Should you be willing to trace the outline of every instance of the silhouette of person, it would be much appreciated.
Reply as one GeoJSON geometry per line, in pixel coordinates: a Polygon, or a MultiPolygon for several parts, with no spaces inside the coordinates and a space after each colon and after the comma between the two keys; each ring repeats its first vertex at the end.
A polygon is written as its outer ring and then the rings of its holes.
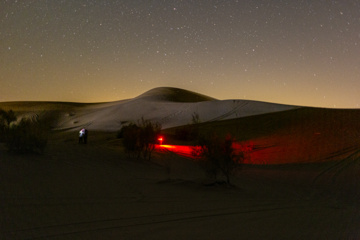
{"type": "Polygon", "coordinates": [[[86,143],[87,138],[85,141],[86,130],[87,129],[83,128],[79,131],[79,143],[83,142],[86,143]]]}

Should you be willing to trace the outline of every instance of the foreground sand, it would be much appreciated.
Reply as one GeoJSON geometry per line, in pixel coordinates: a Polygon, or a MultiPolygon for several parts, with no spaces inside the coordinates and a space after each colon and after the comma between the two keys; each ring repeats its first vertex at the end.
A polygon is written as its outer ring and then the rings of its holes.
{"type": "Polygon", "coordinates": [[[236,187],[216,186],[203,186],[207,179],[197,164],[174,155],[155,154],[153,163],[130,160],[119,149],[119,143],[114,137],[113,133],[91,133],[88,145],[77,145],[76,132],[53,134],[44,155],[16,155],[8,153],[0,145],[0,239],[360,239],[360,182],[360,157],[356,154],[344,161],[302,165],[245,167],[241,173],[232,179],[236,187]]]}

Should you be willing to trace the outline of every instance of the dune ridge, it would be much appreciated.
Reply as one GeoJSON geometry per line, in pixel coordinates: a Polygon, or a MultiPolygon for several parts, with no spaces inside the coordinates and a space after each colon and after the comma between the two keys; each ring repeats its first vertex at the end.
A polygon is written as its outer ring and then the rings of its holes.
{"type": "Polygon", "coordinates": [[[62,130],[86,127],[92,130],[113,131],[120,129],[123,123],[131,122],[135,122],[142,118],[159,123],[165,128],[175,127],[191,123],[193,113],[198,114],[201,122],[217,121],[274,112],[282,111],[297,108],[296,106],[277,104],[246,100],[219,100],[200,94],[186,90],[176,88],[160,87],[148,91],[134,98],[120,101],[101,103],[85,103],[41,102],[22,102],[0,103],[0,108],[8,109],[12,109],[25,115],[30,112],[54,111],[61,115],[57,128],[62,130]]]}
{"type": "Polygon", "coordinates": [[[150,90],[138,96],[137,98],[143,98],[141,99],[149,98],[153,101],[157,99],[160,101],[181,102],[198,102],[215,100],[217,99],[202,94],[191,91],[178,88],[168,87],[159,87],[150,90]]]}
{"type": "Polygon", "coordinates": [[[337,161],[352,155],[360,149],[360,126],[357,121],[360,117],[360,110],[354,109],[330,109],[303,107],[246,100],[219,100],[189,91],[181,89],[161,87],[150,90],[134,98],[120,101],[101,103],[23,102],[0,103],[0,108],[8,109],[12,108],[21,116],[34,116],[34,114],[54,114],[59,119],[54,126],[56,130],[78,131],[81,127],[85,127],[92,131],[116,132],[125,124],[138,121],[142,118],[161,124],[164,132],[170,136],[175,134],[177,127],[191,124],[193,115],[198,114],[200,123],[196,126],[203,132],[216,131],[220,134],[231,134],[243,145],[252,146],[245,163],[254,164],[280,164],[337,161]]]}

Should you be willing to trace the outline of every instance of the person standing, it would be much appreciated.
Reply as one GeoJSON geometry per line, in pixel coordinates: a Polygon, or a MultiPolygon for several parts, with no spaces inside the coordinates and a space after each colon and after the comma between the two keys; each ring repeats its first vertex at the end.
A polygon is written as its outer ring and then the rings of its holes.
{"type": "Polygon", "coordinates": [[[86,131],[83,127],[79,132],[79,143],[83,142],[87,143],[85,141],[85,135],[86,131]]]}

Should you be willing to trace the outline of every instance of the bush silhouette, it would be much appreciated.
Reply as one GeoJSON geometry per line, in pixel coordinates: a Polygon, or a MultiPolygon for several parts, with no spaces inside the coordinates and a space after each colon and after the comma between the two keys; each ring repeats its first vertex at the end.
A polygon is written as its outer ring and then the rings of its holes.
{"type": "Polygon", "coordinates": [[[140,146],[139,142],[140,132],[140,127],[133,123],[129,124],[129,125],[122,127],[118,134],[118,138],[123,138],[123,145],[127,154],[131,155],[135,155],[138,156],[140,152],[140,146]]]}
{"type": "Polygon", "coordinates": [[[141,157],[144,159],[151,160],[151,154],[154,149],[157,139],[161,129],[161,125],[150,121],[142,118],[137,124],[132,123],[128,125],[123,127],[117,135],[123,137],[123,145],[127,153],[134,156],[135,155],[138,159],[141,157]]]}
{"type": "Polygon", "coordinates": [[[242,165],[244,158],[244,153],[241,151],[236,154],[233,145],[235,143],[235,139],[230,135],[226,136],[225,139],[220,138],[216,135],[213,134],[206,137],[200,137],[199,142],[200,150],[196,154],[201,157],[201,162],[202,166],[208,175],[214,179],[217,183],[217,178],[220,173],[226,178],[226,182],[229,186],[231,184],[230,177],[236,169],[238,169],[242,165]]]}
{"type": "Polygon", "coordinates": [[[12,110],[6,111],[2,109],[0,109],[0,132],[1,136],[2,136],[0,140],[5,140],[3,139],[6,132],[10,126],[10,124],[14,121],[16,121],[16,117],[14,112],[12,110]]]}
{"type": "Polygon", "coordinates": [[[1,116],[0,120],[2,136],[6,146],[9,151],[21,153],[26,153],[33,152],[42,153],[47,144],[48,135],[50,131],[50,125],[49,118],[45,116],[41,120],[38,115],[30,118],[23,118],[19,121],[15,123],[16,119],[14,112],[10,110],[9,112],[1,111],[1,116]]]}
{"type": "Polygon", "coordinates": [[[11,127],[7,135],[7,140],[6,142],[9,150],[12,151],[24,153],[29,152],[37,152],[42,153],[47,143],[47,132],[41,124],[40,122],[34,122],[30,119],[22,119],[19,123],[11,127]]]}
{"type": "Polygon", "coordinates": [[[7,111],[0,109],[0,123],[1,125],[9,127],[11,123],[11,122],[16,121],[16,117],[14,112],[11,110],[7,111]]]}
{"type": "Polygon", "coordinates": [[[10,124],[14,121],[16,121],[16,117],[14,112],[12,110],[6,111],[2,109],[0,109],[0,141],[4,141],[6,140],[6,136],[8,131],[10,127],[10,124]]]}

